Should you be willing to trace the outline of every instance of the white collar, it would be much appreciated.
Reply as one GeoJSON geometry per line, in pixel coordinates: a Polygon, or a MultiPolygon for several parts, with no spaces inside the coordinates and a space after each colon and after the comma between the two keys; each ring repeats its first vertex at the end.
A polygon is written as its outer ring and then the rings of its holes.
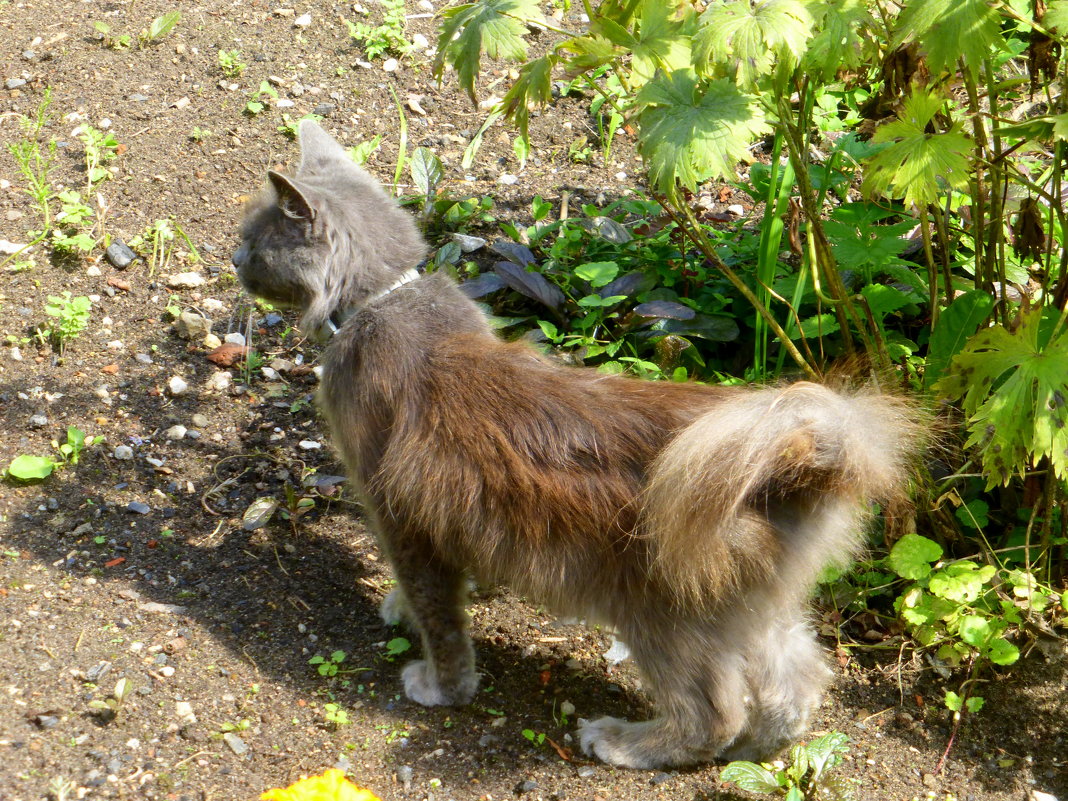
{"type": "Polygon", "coordinates": [[[413,268],[403,273],[400,278],[387,288],[371,296],[362,303],[345,308],[338,308],[327,319],[324,327],[330,336],[335,335],[347,319],[360,310],[380,300],[402,286],[419,278],[421,274],[413,268]]]}

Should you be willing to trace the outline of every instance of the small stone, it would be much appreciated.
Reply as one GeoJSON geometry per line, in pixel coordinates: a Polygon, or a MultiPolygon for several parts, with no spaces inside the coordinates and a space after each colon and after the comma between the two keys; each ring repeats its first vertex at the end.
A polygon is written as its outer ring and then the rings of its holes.
{"type": "Polygon", "coordinates": [[[27,81],[23,79],[17,78],[13,78],[5,81],[5,88],[9,90],[13,90],[26,85],[27,81]]]}
{"type": "Polygon", "coordinates": [[[479,250],[487,244],[487,240],[480,237],[457,233],[452,234],[453,241],[458,245],[463,253],[470,253],[479,250]]]}
{"type": "Polygon", "coordinates": [[[294,27],[302,28],[306,28],[311,25],[312,18],[310,13],[306,13],[294,19],[293,23],[294,27]]]}
{"type": "Polygon", "coordinates": [[[48,425],[49,421],[45,414],[38,413],[33,415],[29,418],[29,426],[36,428],[40,428],[48,425]]]}
{"type": "Polygon", "coordinates": [[[117,239],[113,239],[112,244],[105,250],[105,256],[109,262],[118,269],[124,269],[137,258],[137,254],[131,249],[121,240],[117,239]]]}
{"type": "Polygon", "coordinates": [[[934,787],[937,783],[937,779],[933,774],[929,773],[924,773],[922,777],[922,781],[925,786],[930,787],[934,787]]]}
{"type": "Polygon", "coordinates": [[[580,778],[590,778],[596,775],[596,770],[594,767],[586,765],[588,766],[583,766],[578,769],[577,774],[580,778]]]}
{"type": "Polygon", "coordinates": [[[308,451],[322,449],[322,444],[318,442],[310,440],[301,440],[297,445],[302,449],[308,451]]]}
{"type": "Polygon", "coordinates": [[[505,185],[515,185],[518,181],[518,177],[512,174],[504,173],[499,176],[498,182],[505,185]]]}
{"type": "Polygon", "coordinates": [[[673,777],[668,773],[660,772],[649,778],[649,783],[654,786],[662,784],[670,780],[673,777]]]}
{"type": "Polygon", "coordinates": [[[127,445],[118,445],[114,450],[112,455],[115,459],[124,461],[133,459],[134,453],[132,448],[127,445]]]}
{"type": "Polygon", "coordinates": [[[150,513],[151,509],[148,505],[142,502],[133,501],[129,503],[126,508],[129,511],[137,514],[146,515],[150,513]]]}
{"type": "Polygon", "coordinates": [[[569,701],[564,700],[561,704],[560,709],[561,714],[567,717],[571,717],[575,715],[576,709],[575,705],[569,701]]]}
{"type": "Polygon", "coordinates": [[[235,755],[241,756],[247,753],[249,749],[248,745],[236,734],[232,732],[228,732],[223,735],[223,740],[235,755]]]}
{"type": "Polygon", "coordinates": [[[207,416],[201,413],[197,413],[192,416],[191,421],[194,427],[199,428],[206,428],[210,422],[207,416]]]}
{"type": "Polygon", "coordinates": [[[260,372],[265,378],[269,380],[274,381],[278,380],[279,376],[278,372],[273,368],[268,366],[260,367],[260,372]]]}
{"type": "Polygon", "coordinates": [[[178,396],[183,394],[188,391],[189,387],[188,383],[179,376],[172,376],[168,382],[168,389],[171,395],[178,396]]]}
{"type": "Polygon", "coordinates": [[[86,275],[89,277],[99,277],[102,275],[101,271],[99,267],[95,265],[92,265],[86,269],[86,275]]]}
{"type": "Polygon", "coordinates": [[[88,670],[85,675],[87,681],[95,683],[99,682],[111,669],[112,665],[109,661],[103,661],[98,663],[88,670]]]}
{"type": "Polygon", "coordinates": [[[168,276],[166,283],[167,287],[173,289],[192,289],[202,286],[206,281],[205,277],[194,271],[190,271],[168,276]]]}
{"type": "Polygon", "coordinates": [[[178,424],[180,425],[174,425],[168,428],[164,433],[165,438],[171,440],[182,440],[186,435],[188,430],[185,426],[178,424]]]}
{"type": "Polygon", "coordinates": [[[138,93],[133,93],[128,96],[128,100],[132,102],[144,102],[149,99],[146,95],[138,93]]]}
{"type": "Polygon", "coordinates": [[[426,50],[429,46],[429,42],[426,36],[420,33],[415,33],[412,38],[412,50],[417,51],[426,50]]]}
{"type": "Polygon", "coordinates": [[[411,785],[413,773],[411,766],[406,765],[398,766],[396,773],[398,781],[402,784],[405,789],[409,789],[411,785]]]}
{"type": "Polygon", "coordinates": [[[153,364],[153,360],[150,354],[146,353],[137,353],[134,357],[135,361],[142,364],[149,365],[153,364]]]}
{"type": "Polygon", "coordinates": [[[239,332],[230,332],[225,335],[223,339],[224,343],[236,345],[242,347],[246,345],[246,339],[244,335],[239,332]]]}
{"type": "Polygon", "coordinates": [[[232,377],[230,373],[225,371],[221,371],[214,374],[208,381],[208,389],[214,391],[224,391],[230,388],[232,384],[232,377]]]}
{"type": "Polygon", "coordinates": [[[26,50],[21,53],[24,60],[30,61],[34,60],[37,56],[36,52],[31,49],[26,50]]]}
{"type": "Polygon", "coordinates": [[[280,109],[291,108],[295,106],[295,102],[293,100],[286,98],[279,98],[275,103],[276,107],[280,109]]]}
{"type": "Polygon", "coordinates": [[[206,298],[201,302],[200,306],[207,311],[214,312],[224,312],[228,306],[222,301],[215,298],[206,298]]]}
{"type": "Polygon", "coordinates": [[[628,177],[625,171],[620,171],[615,174],[616,180],[621,181],[626,181],[628,177]]]}
{"type": "Polygon", "coordinates": [[[17,347],[12,347],[10,350],[10,358],[14,361],[18,362],[23,360],[23,355],[22,357],[21,350],[17,347]]]}
{"type": "Polygon", "coordinates": [[[399,67],[399,63],[398,59],[394,58],[389,58],[383,62],[383,70],[387,72],[392,72],[396,71],[399,67]]]}
{"type": "Polygon", "coordinates": [[[222,344],[222,342],[215,334],[209,333],[203,338],[203,345],[210,350],[218,349],[222,344]]]}
{"type": "Polygon", "coordinates": [[[165,665],[159,669],[159,673],[163,676],[168,678],[173,676],[177,670],[173,666],[165,665]]]}
{"type": "Polygon", "coordinates": [[[732,204],[727,207],[727,212],[733,215],[738,216],[744,216],[746,212],[744,207],[739,204],[732,204]]]}
{"type": "Polygon", "coordinates": [[[538,788],[537,782],[532,780],[525,780],[516,786],[516,792],[520,794],[530,792],[538,788]]]}
{"type": "Polygon", "coordinates": [[[429,0],[419,0],[417,6],[421,11],[428,12],[433,12],[434,8],[433,3],[429,0]]]}
{"type": "Polygon", "coordinates": [[[211,331],[212,321],[195,312],[185,311],[180,314],[174,323],[175,332],[180,338],[193,341],[200,341],[211,331]]]}
{"type": "Polygon", "coordinates": [[[187,701],[177,701],[175,705],[175,713],[179,720],[188,723],[196,722],[196,717],[193,711],[191,703],[187,701]]]}

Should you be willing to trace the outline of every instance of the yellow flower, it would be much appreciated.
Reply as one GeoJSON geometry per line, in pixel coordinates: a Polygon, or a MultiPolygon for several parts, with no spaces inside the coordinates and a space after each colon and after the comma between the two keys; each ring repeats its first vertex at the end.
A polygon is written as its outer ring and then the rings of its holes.
{"type": "Polygon", "coordinates": [[[343,771],[336,769],[329,769],[323,775],[304,778],[284,789],[271,789],[261,795],[260,801],[382,801],[369,790],[358,788],[346,779],[343,771]]]}

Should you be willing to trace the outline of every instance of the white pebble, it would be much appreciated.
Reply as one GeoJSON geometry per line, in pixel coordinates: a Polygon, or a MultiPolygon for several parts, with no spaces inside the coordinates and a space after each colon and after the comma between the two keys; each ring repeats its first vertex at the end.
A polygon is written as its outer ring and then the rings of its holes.
{"type": "Polygon", "coordinates": [[[560,704],[560,710],[561,714],[568,717],[572,717],[576,711],[574,704],[569,701],[564,701],[560,704]]]}
{"type": "Polygon", "coordinates": [[[392,72],[397,70],[399,66],[399,61],[395,58],[388,58],[383,64],[383,70],[387,72],[392,72]]]}
{"type": "Polygon", "coordinates": [[[161,667],[159,671],[162,676],[167,677],[172,677],[175,672],[175,667],[168,665],[164,665],[166,666],[161,667]]]}
{"type": "Polygon", "coordinates": [[[92,265],[86,269],[86,275],[90,277],[98,277],[102,275],[101,271],[98,266],[92,265]]]}
{"type": "Polygon", "coordinates": [[[429,46],[429,41],[422,33],[415,33],[412,38],[412,50],[417,51],[426,50],[429,46]]]}
{"type": "Polygon", "coordinates": [[[124,445],[118,445],[113,452],[113,457],[118,460],[133,460],[133,450],[130,446],[124,445]]]}
{"type": "Polygon", "coordinates": [[[277,371],[271,367],[265,366],[266,367],[261,367],[260,371],[263,376],[269,380],[276,380],[280,377],[277,371]]]}
{"type": "Polygon", "coordinates": [[[214,374],[208,382],[208,389],[215,391],[226,391],[232,384],[232,377],[230,373],[225,371],[221,371],[214,374]]]}
{"type": "Polygon", "coordinates": [[[317,450],[322,448],[322,444],[318,442],[310,440],[303,440],[298,443],[298,445],[301,449],[310,451],[311,450],[317,450]]]}
{"type": "Polygon", "coordinates": [[[175,396],[181,395],[187,391],[189,387],[188,383],[179,376],[172,376],[168,382],[168,388],[171,394],[175,396]]]}
{"type": "Polygon", "coordinates": [[[506,173],[499,176],[498,182],[505,185],[515,185],[518,181],[518,177],[511,174],[506,173]]]}
{"type": "Polygon", "coordinates": [[[14,361],[22,361],[23,357],[21,351],[18,347],[12,347],[10,351],[10,358],[14,361]]]}
{"type": "Polygon", "coordinates": [[[173,425],[164,432],[164,436],[168,439],[173,440],[179,440],[184,438],[188,430],[184,425],[173,425]]]}
{"type": "Polygon", "coordinates": [[[312,19],[310,13],[305,13],[295,19],[293,23],[294,27],[304,28],[308,27],[311,23],[312,19]]]}
{"type": "Polygon", "coordinates": [[[239,332],[233,332],[226,334],[223,341],[228,344],[231,344],[239,346],[245,346],[246,342],[245,336],[239,332]]]}
{"type": "Polygon", "coordinates": [[[120,351],[125,348],[124,343],[120,340],[112,340],[107,343],[106,347],[111,350],[120,351]]]}
{"type": "Polygon", "coordinates": [[[737,216],[744,216],[746,212],[744,207],[739,204],[728,205],[727,209],[728,213],[737,216]]]}
{"type": "Polygon", "coordinates": [[[176,289],[189,289],[198,287],[204,284],[206,280],[203,276],[196,272],[190,271],[173,275],[168,278],[166,284],[169,288],[176,289]]]}

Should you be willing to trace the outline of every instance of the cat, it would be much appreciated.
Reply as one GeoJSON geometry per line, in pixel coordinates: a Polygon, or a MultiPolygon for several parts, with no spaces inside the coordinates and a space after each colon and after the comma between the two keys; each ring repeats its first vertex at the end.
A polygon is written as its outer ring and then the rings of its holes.
{"type": "Polygon", "coordinates": [[[829,674],[805,613],[807,596],[826,566],[847,563],[861,546],[873,499],[901,499],[921,429],[907,401],[875,392],[838,392],[810,382],[758,389],[647,381],[556,364],[526,345],[501,341],[473,302],[442,272],[422,275],[414,270],[427,248],[413,221],[319,124],[303,120],[299,129],[301,164],[292,177],[271,170],[265,191],[249,205],[233,262],[248,293],[302,311],[301,328],[325,336],[319,403],[375,535],[395,574],[398,586],[382,605],[387,618],[402,611],[421,636],[422,658],[403,667],[406,696],[426,706],[471,702],[479,683],[464,607],[468,579],[503,584],[561,613],[607,624],[627,644],[657,708],[656,718],[638,723],[609,717],[579,722],[578,739],[584,751],[614,765],[648,769],[727,759],[767,757],[802,735],[829,674]]]}

